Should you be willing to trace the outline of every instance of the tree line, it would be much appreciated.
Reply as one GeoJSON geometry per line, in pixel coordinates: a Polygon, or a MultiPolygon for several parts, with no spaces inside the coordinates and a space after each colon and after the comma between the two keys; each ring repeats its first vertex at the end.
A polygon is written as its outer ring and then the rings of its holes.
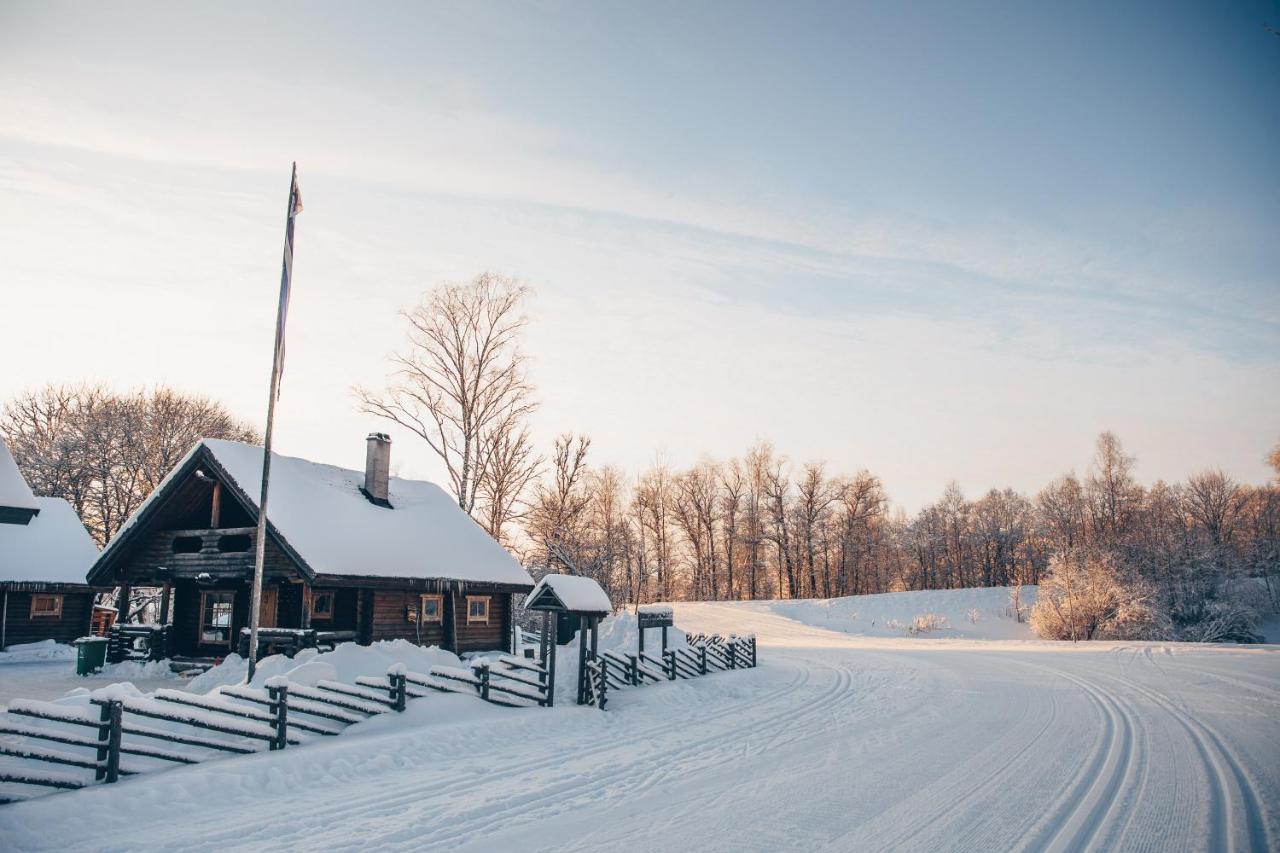
{"type": "MultiPolygon", "coordinates": [[[[364,410],[395,422],[423,437],[446,464],[460,505],[536,572],[560,571],[596,578],[616,602],[643,603],[655,600],[829,597],[909,590],[1033,584],[1056,578],[1036,626],[1044,635],[1096,636],[1134,631],[1193,639],[1247,639],[1261,611],[1280,602],[1280,480],[1259,487],[1237,483],[1217,469],[1200,472],[1180,483],[1140,486],[1133,477],[1134,460],[1110,431],[1099,436],[1090,470],[1082,477],[1067,472],[1032,496],[997,488],[971,500],[952,482],[938,500],[913,515],[893,510],[884,483],[873,472],[832,473],[823,462],[795,462],[765,441],[726,461],[705,460],[685,469],[656,464],[634,476],[593,461],[589,436],[565,433],[544,456],[534,447],[525,420],[536,407],[519,344],[525,286],[488,272],[469,282],[441,285],[405,316],[410,329],[406,348],[395,356],[393,380],[383,392],[356,389],[364,410]],[[1066,615],[1053,628],[1049,606],[1066,615]],[[1091,606],[1096,610],[1091,628],[1082,614],[1091,606]]],[[[1279,447],[1269,458],[1280,478],[1279,447]]]]}
{"type": "MultiPolygon", "coordinates": [[[[1280,605],[1280,446],[1269,457],[1278,479],[1256,486],[1238,483],[1218,470],[1201,471],[1181,482],[1140,485],[1133,476],[1134,461],[1113,433],[1099,435],[1090,469],[1082,476],[1067,472],[1030,496],[1005,487],[971,498],[952,482],[937,501],[912,514],[893,509],[885,484],[873,472],[832,473],[823,462],[793,460],[764,441],[731,458],[676,468],[660,462],[632,475],[595,460],[589,436],[564,433],[543,453],[532,440],[528,420],[537,407],[520,344],[527,287],[487,272],[468,282],[440,285],[404,314],[409,333],[383,390],[353,389],[360,409],[410,430],[442,460],[457,504],[537,574],[555,571],[595,578],[619,605],[656,601],[830,597],[912,590],[1039,584],[1041,602],[1032,620],[1041,635],[1077,639],[1111,636],[1249,639],[1261,614],[1280,605]]],[[[258,442],[258,433],[212,400],[163,388],[118,394],[101,385],[51,386],[16,396],[0,412],[0,431],[36,493],[68,498],[101,546],[198,439],[209,437],[258,442]]]]}

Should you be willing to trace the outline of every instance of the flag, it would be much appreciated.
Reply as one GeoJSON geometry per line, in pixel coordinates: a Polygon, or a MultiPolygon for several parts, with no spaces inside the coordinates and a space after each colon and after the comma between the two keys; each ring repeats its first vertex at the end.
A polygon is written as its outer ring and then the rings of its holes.
{"type": "Polygon", "coordinates": [[[283,261],[276,330],[273,379],[276,389],[276,397],[279,397],[285,354],[285,327],[290,299],[295,217],[303,210],[302,199],[297,179],[296,162],[293,167],[289,199],[283,261]]]}

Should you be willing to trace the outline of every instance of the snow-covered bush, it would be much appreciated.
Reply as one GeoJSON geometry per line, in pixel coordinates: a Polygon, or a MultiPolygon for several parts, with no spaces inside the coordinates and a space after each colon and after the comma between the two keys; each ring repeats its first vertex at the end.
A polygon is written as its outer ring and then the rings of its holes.
{"type": "Polygon", "coordinates": [[[912,636],[939,630],[945,630],[950,627],[947,618],[931,612],[926,612],[915,617],[907,630],[912,636]]]}
{"type": "Polygon", "coordinates": [[[970,624],[978,624],[981,618],[981,613],[976,608],[972,608],[967,611],[966,616],[970,624]]]}
{"type": "Polygon", "coordinates": [[[1112,555],[1101,551],[1079,549],[1060,553],[1051,558],[1046,577],[1041,578],[1037,602],[1030,615],[1031,626],[1041,638],[1063,640],[1121,639],[1167,639],[1171,632],[1171,623],[1150,588],[1139,581],[1124,576],[1112,555]]]}

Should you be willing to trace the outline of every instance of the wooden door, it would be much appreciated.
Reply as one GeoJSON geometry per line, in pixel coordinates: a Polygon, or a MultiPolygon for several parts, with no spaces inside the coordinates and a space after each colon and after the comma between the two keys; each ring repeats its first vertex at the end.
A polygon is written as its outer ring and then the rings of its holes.
{"type": "Polygon", "coordinates": [[[274,585],[264,585],[261,591],[259,622],[260,628],[277,628],[278,600],[279,588],[274,585]]]}

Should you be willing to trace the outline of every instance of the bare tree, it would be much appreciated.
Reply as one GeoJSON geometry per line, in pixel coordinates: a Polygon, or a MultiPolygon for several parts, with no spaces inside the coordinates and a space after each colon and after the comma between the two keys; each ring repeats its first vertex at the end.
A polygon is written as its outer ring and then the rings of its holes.
{"type": "MultiPolygon", "coordinates": [[[[524,368],[525,360],[519,348],[519,336],[527,321],[519,307],[529,291],[517,281],[487,272],[466,283],[442,285],[431,291],[415,309],[402,313],[409,326],[407,349],[392,356],[395,369],[392,383],[381,393],[358,387],[354,390],[363,411],[392,421],[420,436],[444,462],[453,492],[461,509],[472,514],[486,479],[492,475],[494,454],[518,444],[525,417],[535,409],[524,368]]],[[[490,491],[500,491],[491,483],[490,491]]]]}
{"type": "Polygon", "coordinates": [[[37,494],[64,498],[71,503],[97,542],[103,546],[190,448],[202,438],[219,438],[255,443],[260,440],[255,429],[232,416],[222,405],[202,396],[186,394],[164,387],[120,394],[101,384],[53,385],[19,395],[7,403],[0,418],[0,429],[26,479],[37,494]]]}
{"type": "Polygon", "coordinates": [[[486,475],[479,483],[477,489],[480,507],[478,514],[480,523],[493,538],[504,545],[510,544],[506,530],[507,525],[524,517],[527,509],[523,503],[524,497],[542,466],[543,460],[534,450],[527,426],[503,426],[487,433],[485,440],[492,443],[485,453],[489,461],[486,475]]]}

